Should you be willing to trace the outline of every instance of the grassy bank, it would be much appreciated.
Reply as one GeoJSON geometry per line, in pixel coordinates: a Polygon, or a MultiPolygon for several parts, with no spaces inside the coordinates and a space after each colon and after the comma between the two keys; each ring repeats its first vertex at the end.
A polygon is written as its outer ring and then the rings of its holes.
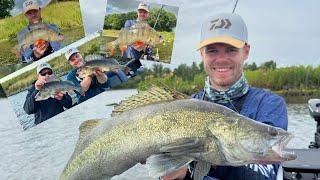
{"type": "MultiPolygon", "coordinates": [[[[56,24],[58,26],[59,26],[66,39],[65,38],[64,44],[69,44],[80,38],[84,36],[83,26],[79,3],[74,1],[65,2],[53,3],[43,9],[42,10],[42,17],[45,22],[56,24]]],[[[0,20],[0,56],[0,66],[19,63],[19,58],[15,54],[11,53],[11,49],[17,44],[16,34],[28,24],[26,19],[23,14],[14,17],[10,17],[0,20]]]]}
{"type": "MultiPolygon", "coordinates": [[[[164,38],[165,42],[164,44],[159,44],[154,47],[153,51],[154,55],[156,52],[156,48],[160,49],[159,50],[159,52],[160,62],[169,63],[171,62],[171,58],[173,47],[174,37],[174,33],[172,32],[160,32],[161,36],[164,38]]],[[[104,30],[103,32],[103,36],[114,38],[118,37],[119,33],[119,30],[104,30]]],[[[118,47],[116,49],[116,53],[120,55],[120,51],[118,47]]]]}
{"type": "MultiPolygon", "coordinates": [[[[20,75],[1,84],[3,89],[7,96],[10,96],[17,93],[22,91],[29,87],[32,83],[32,82],[36,80],[36,69],[35,69],[28,71],[20,75]]],[[[51,60],[49,63],[52,67],[54,71],[59,77],[67,73],[72,67],[70,66],[65,58],[64,54],[62,54],[62,55],[51,60]]],[[[79,47],[78,48],[81,53],[85,56],[89,54],[98,53],[99,51],[99,47],[100,39],[96,38],[92,40],[79,47]]]]}
{"type": "MultiPolygon", "coordinates": [[[[122,85],[117,88],[137,88],[140,90],[144,90],[153,85],[157,85],[160,86],[164,85],[183,93],[190,95],[203,89],[204,85],[205,74],[200,72],[195,73],[190,69],[185,69],[185,72],[181,73],[181,65],[179,72],[176,68],[173,72],[167,71],[169,73],[164,73],[165,71],[163,68],[155,68],[155,67],[151,70],[146,69],[145,73],[132,79],[127,83],[122,85]],[[189,79],[186,79],[186,73],[193,74],[189,79]]],[[[294,89],[274,90],[270,90],[274,93],[279,95],[283,97],[287,103],[307,103],[308,100],[312,98],[320,98],[320,88],[310,88],[308,89],[294,89]]],[[[250,85],[257,87],[265,88],[266,87],[257,86],[253,80],[247,77],[250,85]]]]}

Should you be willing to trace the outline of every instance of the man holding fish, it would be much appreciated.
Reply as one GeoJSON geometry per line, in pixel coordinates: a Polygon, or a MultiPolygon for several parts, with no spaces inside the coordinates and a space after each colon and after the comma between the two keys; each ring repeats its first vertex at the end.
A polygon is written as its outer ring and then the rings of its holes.
{"type": "MultiPolygon", "coordinates": [[[[127,48],[124,54],[125,57],[132,59],[127,65],[133,72],[132,74],[140,73],[143,72],[143,68],[141,63],[140,60],[141,57],[145,52],[149,57],[152,53],[152,48],[148,46],[148,44],[141,43],[137,42],[137,43],[127,46],[127,48]]],[[[128,20],[126,21],[124,26],[125,28],[129,28],[138,23],[139,22],[146,22],[149,16],[149,7],[148,5],[144,3],[140,3],[137,9],[137,13],[138,17],[137,20],[128,20]]]]}
{"type": "Polygon", "coordinates": [[[26,0],[23,4],[23,10],[24,14],[27,19],[29,24],[23,29],[19,32],[17,36],[18,40],[18,44],[13,51],[21,57],[21,62],[26,63],[39,60],[40,59],[58,50],[62,47],[62,42],[61,42],[64,38],[62,34],[61,35],[60,30],[55,24],[43,23],[41,15],[41,9],[37,1],[38,0],[26,0]]]}
{"type": "MultiPolygon", "coordinates": [[[[24,105],[24,109],[27,114],[35,114],[35,124],[38,124],[64,111],[65,108],[72,108],[72,100],[70,96],[63,91],[63,88],[56,88],[52,86],[48,87],[46,86],[56,79],[51,66],[47,63],[43,63],[37,66],[37,79],[28,91],[24,105]],[[41,95],[42,91],[48,88],[51,90],[51,94],[46,94],[46,96],[41,95]]],[[[59,84],[61,83],[59,80],[59,84]]]]}
{"type": "Polygon", "coordinates": [[[128,80],[126,76],[119,68],[119,64],[116,60],[112,59],[107,59],[100,55],[91,55],[87,56],[85,61],[77,48],[71,48],[64,54],[69,63],[73,68],[67,75],[67,80],[71,81],[76,86],[80,86],[85,95],[77,93],[78,103],[80,103],[103,92],[107,89],[118,85],[128,80]]]}
{"type": "MultiPolygon", "coordinates": [[[[248,42],[248,36],[246,24],[240,16],[236,14],[221,13],[207,19],[202,25],[201,40],[198,46],[207,76],[204,89],[193,96],[194,98],[220,104],[229,108],[245,116],[260,122],[287,130],[288,120],[286,105],[282,97],[278,96],[259,88],[250,87],[243,73],[243,66],[244,62],[248,57],[250,49],[248,42]]],[[[244,166],[235,167],[231,166],[220,166],[212,167],[207,175],[203,178],[207,180],[217,179],[230,180],[234,179],[245,180],[271,180],[276,179],[279,164],[270,164],[264,165],[260,164],[248,164],[244,166]]],[[[191,165],[183,167],[161,178],[165,180],[172,179],[193,179],[193,174],[195,173],[194,166],[196,167],[198,163],[192,163],[191,165]]]]}

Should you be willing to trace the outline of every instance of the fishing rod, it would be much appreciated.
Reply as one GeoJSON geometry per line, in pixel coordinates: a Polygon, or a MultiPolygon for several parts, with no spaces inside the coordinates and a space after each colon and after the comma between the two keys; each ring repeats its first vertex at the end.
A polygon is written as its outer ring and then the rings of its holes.
{"type": "Polygon", "coordinates": [[[162,10],[165,5],[164,6],[163,4],[158,12],[155,24],[154,23],[153,29],[155,29],[157,23],[161,12],[162,10]]]}
{"type": "Polygon", "coordinates": [[[236,0],[236,2],[233,9],[232,13],[234,13],[237,5],[238,4],[238,0],[236,0]]]}

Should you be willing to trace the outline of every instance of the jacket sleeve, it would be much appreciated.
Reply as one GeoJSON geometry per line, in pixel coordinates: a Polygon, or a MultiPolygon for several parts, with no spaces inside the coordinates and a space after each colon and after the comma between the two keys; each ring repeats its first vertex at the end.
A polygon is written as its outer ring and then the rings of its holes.
{"type": "Polygon", "coordinates": [[[59,101],[63,107],[68,108],[68,109],[72,107],[72,99],[69,94],[66,93],[60,101],[59,101]]]}
{"type": "Polygon", "coordinates": [[[25,112],[30,115],[30,114],[34,114],[37,110],[39,107],[38,102],[35,101],[35,97],[38,92],[38,90],[37,90],[33,87],[28,90],[28,95],[27,93],[26,99],[24,103],[24,107],[23,107],[25,112]]]}
{"type": "Polygon", "coordinates": [[[132,26],[131,20],[126,20],[124,27],[124,28],[128,28],[132,26]]]}
{"type": "Polygon", "coordinates": [[[257,115],[255,119],[263,123],[282,128],[282,129],[287,130],[288,124],[288,116],[287,111],[286,104],[283,98],[277,95],[272,94],[270,93],[264,97],[259,105],[257,115]]]}

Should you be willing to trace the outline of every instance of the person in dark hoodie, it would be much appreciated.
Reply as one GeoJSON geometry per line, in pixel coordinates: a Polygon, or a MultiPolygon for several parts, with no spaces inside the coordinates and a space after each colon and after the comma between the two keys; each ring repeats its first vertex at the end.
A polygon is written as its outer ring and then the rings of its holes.
{"type": "Polygon", "coordinates": [[[46,83],[55,78],[55,75],[51,67],[48,63],[43,63],[37,66],[37,79],[32,85],[29,89],[24,104],[24,111],[28,114],[34,114],[35,120],[34,124],[35,123],[36,125],[60,113],[64,111],[64,108],[71,108],[72,106],[72,100],[70,96],[59,91],[55,93],[54,97],[49,97],[51,98],[41,101],[35,101],[36,94],[42,89],[45,84],[46,83]]]}

